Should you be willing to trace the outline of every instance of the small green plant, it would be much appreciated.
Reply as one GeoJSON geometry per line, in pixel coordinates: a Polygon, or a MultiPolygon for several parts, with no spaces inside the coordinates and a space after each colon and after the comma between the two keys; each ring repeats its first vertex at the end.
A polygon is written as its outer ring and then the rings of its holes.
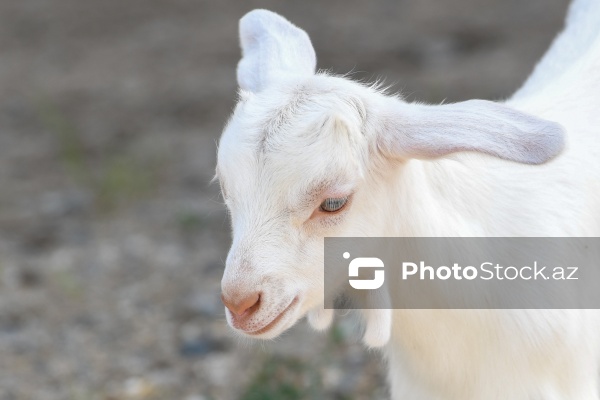
{"type": "Polygon", "coordinates": [[[84,294],[84,287],[74,272],[67,269],[63,270],[61,269],[51,274],[51,279],[58,289],[67,297],[71,299],[79,299],[83,298],[84,294]]]}
{"type": "Polygon", "coordinates": [[[86,162],[86,156],[84,146],[76,128],[65,116],[54,103],[46,99],[43,99],[38,102],[38,113],[42,123],[47,129],[56,135],[59,147],[59,154],[60,160],[69,175],[79,184],[89,184],[92,180],[89,169],[86,162]]]}
{"type": "Polygon", "coordinates": [[[151,167],[149,170],[144,164],[125,156],[118,156],[109,160],[94,181],[94,189],[96,197],[100,207],[105,210],[109,210],[114,208],[121,204],[138,198],[149,192],[153,187],[155,178],[151,167]]]}
{"type": "Polygon", "coordinates": [[[251,382],[242,396],[240,400],[282,400],[321,399],[323,396],[323,386],[319,374],[314,372],[306,363],[296,358],[276,356],[266,359],[263,363],[258,373],[251,382]]]}
{"type": "Polygon", "coordinates": [[[191,233],[199,231],[208,226],[207,218],[197,213],[190,211],[183,211],[178,213],[176,217],[177,223],[179,227],[183,233],[191,233]]]}
{"type": "Polygon", "coordinates": [[[159,164],[156,159],[133,157],[128,153],[125,146],[118,152],[107,157],[94,160],[89,159],[83,139],[75,126],[60,110],[55,104],[47,100],[41,100],[38,107],[40,119],[45,127],[55,134],[58,143],[59,159],[66,173],[74,183],[87,189],[94,195],[95,203],[99,211],[110,211],[115,209],[119,206],[140,198],[146,194],[156,185],[157,175],[159,164]]]}

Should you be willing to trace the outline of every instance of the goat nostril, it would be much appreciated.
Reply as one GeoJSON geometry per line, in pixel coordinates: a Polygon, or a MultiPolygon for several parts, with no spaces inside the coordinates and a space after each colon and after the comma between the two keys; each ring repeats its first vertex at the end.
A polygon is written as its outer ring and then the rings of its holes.
{"type": "Polygon", "coordinates": [[[260,293],[253,293],[243,298],[237,299],[227,299],[222,293],[221,298],[223,303],[234,315],[241,316],[259,303],[260,297],[260,293]]]}

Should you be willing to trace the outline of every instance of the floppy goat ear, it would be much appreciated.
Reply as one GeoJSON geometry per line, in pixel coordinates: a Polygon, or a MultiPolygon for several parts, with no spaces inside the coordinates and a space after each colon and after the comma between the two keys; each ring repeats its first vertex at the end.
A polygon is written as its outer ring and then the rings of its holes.
{"type": "Polygon", "coordinates": [[[281,74],[310,75],[314,74],[316,65],[316,56],[310,40],[306,33],[276,13],[265,10],[257,9],[246,14],[240,21],[239,27],[242,52],[242,58],[238,65],[237,72],[238,83],[241,89],[253,92],[259,92],[269,85],[281,74]]]}
{"type": "Polygon", "coordinates": [[[485,153],[504,159],[526,164],[541,164],[551,159],[560,153],[565,144],[565,132],[561,125],[511,108],[505,105],[489,101],[473,100],[447,105],[428,105],[408,104],[394,98],[387,105],[384,118],[384,127],[377,138],[378,146],[386,155],[397,158],[422,158],[426,159],[440,157],[459,151],[473,151],[485,153]]]}

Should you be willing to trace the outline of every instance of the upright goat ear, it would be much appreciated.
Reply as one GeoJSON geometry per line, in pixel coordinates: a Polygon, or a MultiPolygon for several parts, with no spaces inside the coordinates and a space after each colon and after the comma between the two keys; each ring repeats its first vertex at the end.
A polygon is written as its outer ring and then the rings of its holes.
{"type": "Polygon", "coordinates": [[[274,81],[279,74],[313,75],[316,67],[316,56],[308,35],[304,31],[277,14],[266,10],[257,9],[246,14],[240,21],[239,27],[242,56],[237,69],[237,77],[240,88],[252,92],[258,92],[262,90],[274,81]]]}
{"type": "Polygon", "coordinates": [[[563,127],[557,123],[536,117],[495,102],[480,100],[472,100],[453,104],[433,106],[409,104],[403,103],[396,99],[390,99],[391,103],[384,118],[385,127],[378,137],[378,145],[384,152],[393,157],[404,158],[435,158],[461,151],[475,151],[489,154],[504,159],[526,164],[541,164],[558,155],[565,146],[565,133],[563,127]]]}

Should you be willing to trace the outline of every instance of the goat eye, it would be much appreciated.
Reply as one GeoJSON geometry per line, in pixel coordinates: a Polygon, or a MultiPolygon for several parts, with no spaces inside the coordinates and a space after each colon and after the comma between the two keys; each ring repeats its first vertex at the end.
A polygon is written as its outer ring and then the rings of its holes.
{"type": "Polygon", "coordinates": [[[348,197],[345,197],[341,198],[328,198],[323,201],[320,206],[320,210],[326,212],[334,212],[338,211],[343,208],[346,203],[347,203],[348,197]]]}

